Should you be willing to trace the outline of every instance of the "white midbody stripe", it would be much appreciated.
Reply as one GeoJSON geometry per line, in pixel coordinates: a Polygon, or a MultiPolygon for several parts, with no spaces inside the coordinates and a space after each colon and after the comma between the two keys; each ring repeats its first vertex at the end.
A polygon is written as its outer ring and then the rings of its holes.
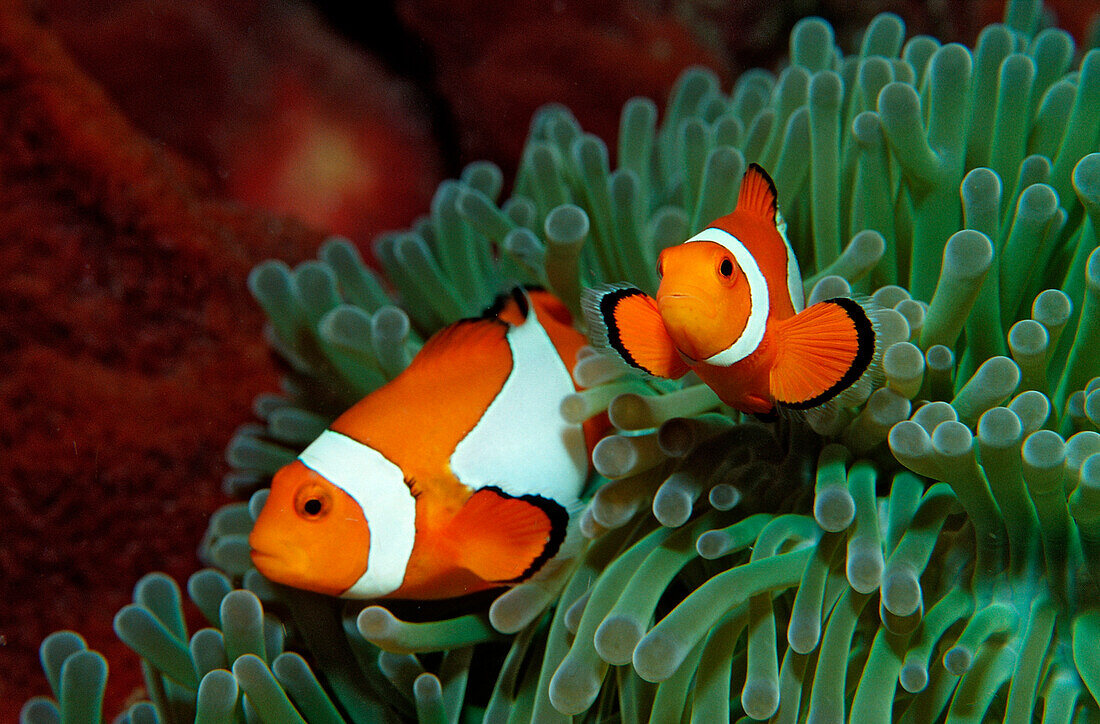
{"type": "Polygon", "coordinates": [[[503,387],[476,425],[457,446],[450,459],[451,470],[463,484],[475,490],[487,486],[496,486],[509,495],[537,494],[554,500],[566,506],[577,499],[587,476],[587,453],[582,426],[565,422],[560,413],[561,399],[575,391],[570,374],[538,319],[533,305],[524,323],[511,328],[507,334],[513,360],[513,368],[503,387]]]}
{"type": "Polygon", "coordinates": [[[415,501],[399,467],[373,448],[338,432],[326,430],[298,456],[301,462],[352,497],[361,507],[370,531],[367,570],[342,596],[358,598],[373,598],[392,593],[402,584],[415,539],[415,501]]]}
{"type": "Polygon", "coordinates": [[[803,311],[805,304],[803,284],[797,259],[788,239],[786,222],[777,210],[776,215],[776,227],[785,245],[787,264],[787,286],[791,302],[795,313],[803,311]]]}
{"type": "Polygon", "coordinates": [[[767,282],[755,259],[741,241],[731,234],[721,229],[710,227],[697,234],[685,242],[707,241],[719,244],[731,252],[744,274],[749,286],[751,303],[750,313],[741,335],[728,348],[702,361],[718,366],[730,366],[740,361],[754,352],[763,338],[770,307],[767,282]]]}

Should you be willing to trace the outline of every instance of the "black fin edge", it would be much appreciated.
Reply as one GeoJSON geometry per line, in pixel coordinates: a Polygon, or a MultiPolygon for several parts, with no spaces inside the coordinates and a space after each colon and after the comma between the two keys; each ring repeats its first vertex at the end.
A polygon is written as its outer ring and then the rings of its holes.
{"type": "Polygon", "coordinates": [[[846,297],[837,297],[821,302],[835,304],[843,308],[854,324],[857,335],[857,353],[847,372],[827,390],[808,400],[795,403],[783,403],[784,407],[797,410],[803,410],[819,406],[836,396],[856,383],[867,370],[874,356],[876,347],[874,327],[866,312],[858,302],[846,297]]]}
{"type": "Polygon", "coordinates": [[[486,486],[481,490],[489,490],[505,498],[519,500],[540,508],[546,515],[550,522],[550,536],[542,551],[532,562],[525,571],[516,578],[499,582],[509,584],[522,582],[533,575],[558,553],[565,539],[568,527],[569,515],[565,508],[559,503],[543,496],[532,494],[517,496],[508,494],[498,487],[494,486],[486,486]]]}
{"type": "Polygon", "coordinates": [[[653,374],[637,361],[630,353],[623,343],[617,327],[614,323],[614,311],[618,303],[624,299],[633,296],[645,296],[644,292],[636,288],[635,287],[613,289],[602,296],[599,301],[599,309],[603,326],[606,331],[608,344],[627,364],[648,374],[653,374]]]}
{"type": "Polygon", "coordinates": [[[755,169],[759,173],[761,174],[766,181],[773,197],[776,208],[778,210],[778,195],[777,188],[771,176],[763,167],[753,161],[746,169],[745,176],[751,170],[755,169]]]}

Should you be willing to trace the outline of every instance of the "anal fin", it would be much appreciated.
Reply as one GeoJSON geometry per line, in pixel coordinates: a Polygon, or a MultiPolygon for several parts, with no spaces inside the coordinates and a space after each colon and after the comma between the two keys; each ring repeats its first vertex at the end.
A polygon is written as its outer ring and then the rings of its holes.
{"type": "Polygon", "coordinates": [[[681,357],[666,329],[655,300],[636,288],[616,285],[586,291],[583,301],[587,320],[597,342],[605,343],[630,365],[653,376],[674,379],[681,377],[690,369],[681,357]]]}
{"type": "Polygon", "coordinates": [[[858,302],[847,298],[835,298],[815,304],[794,316],[776,325],[776,360],[770,374],[771,393],[776,401],[790,408],[805,409],[823,404],[854,384],[868,368],[875,355],[875,332],[868,314],[858,302]]]}
{"type": "Polygon", "coordinates": [[[560,504],[541,496],[529,495],[514,498],[494,487],[486,487],[478,490],[470,497],[448,527],[448,534],[455,545],[458,564],[487,581],[509,582],[524,578],[534,572],[557,553],[564,537],[569,515],[560,504]]]}

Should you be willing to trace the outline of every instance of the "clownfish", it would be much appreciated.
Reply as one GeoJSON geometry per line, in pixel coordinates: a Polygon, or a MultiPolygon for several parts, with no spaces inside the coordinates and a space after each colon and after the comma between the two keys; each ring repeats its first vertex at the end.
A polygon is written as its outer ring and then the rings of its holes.
{"type": "Polygon", "coordinates": [[[655,300],[636,288],[623,285],[608,285],[585,290],[582,301],[594,346],[609,347],[628,364],[656,377],[678,379],[691,369],[728,405],[741,411],[767,417],[775,413],[776,405],[800,410],[821,406],[856,382],[876,360],[875,309],[848,298],[832,298],[804,309],[802,282],[796,257],[786,237],[786,226],[779,212],[775,184],[761,167],[751,163],[743,178],[734,210],[686,241],[661,251],[656,268],[660,281],[655,300]]]}
{"type": "Polygon", "coordinates": [[[591,447],[602,433],[598,420],[582,426],[565,422],[559,411],[562,398],[577,391],[568,368],[586,339],[573,328],[566,306],[547,292],[515,290],[482,317],[459,321],[432,336],[403,372],[343,413],[291,463],[279,470],[249,538],[253,564],[266,578],[289,586],[347,598],[443,599],[512,584],[530,577],[557,554],[564,540],[570,512],[588,476],[591,447]]]}

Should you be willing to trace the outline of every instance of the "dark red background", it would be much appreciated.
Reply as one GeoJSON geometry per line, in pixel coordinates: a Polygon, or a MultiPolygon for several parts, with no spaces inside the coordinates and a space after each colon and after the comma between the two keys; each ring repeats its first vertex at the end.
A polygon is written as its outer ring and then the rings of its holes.
{"type": "MultiPolygon", "coordinates": [[[[221,504],[222,450],[234,427],[249,419],[252,397],[276,388],[279,370],[261,338],[262,317],[243,284],[250,267],[268,256],[295,262],[311,257],[327,232],[346,234],[367,251],[373,234],[407,225],[426,210],[435,185],[473,159],[488,158],[513,171],[532,111],[549,100],[568,104],[585,128],[613,141],[622,102],[639,93],[662,101],[678,72],[689,64],[710,64],[727,82],[745,67],[776,64],[795,18],[773,2],[739,2],[719,13],[702,2],[557,2],[545,7],[502,0],[405,0],[372,8],[370,22],[358,23],[336,1],[313,8],[283,0],[199,1],[15,0],[0,4],[0,718],[12,722],[25,698],[48,691],[36,659],[41,637],[58,628],[75,628],[111,661],[107,714],[114,715],[141,684],[136,659],[112,634],[111,621],[142,573],[163,569],[182,582],[199,564],[194,553],[209,514],[221,504]]],[[[835,24],[843,45],[879,10],[900,12],[911,30],[971,42],[978,26],[1000,16],[999,1],[979,0],[936,12],[918,2],[825,2],[814,9],[835,24]]],[[[1062,19],[1080,37],[1088,11],[1062,19]]]]}

